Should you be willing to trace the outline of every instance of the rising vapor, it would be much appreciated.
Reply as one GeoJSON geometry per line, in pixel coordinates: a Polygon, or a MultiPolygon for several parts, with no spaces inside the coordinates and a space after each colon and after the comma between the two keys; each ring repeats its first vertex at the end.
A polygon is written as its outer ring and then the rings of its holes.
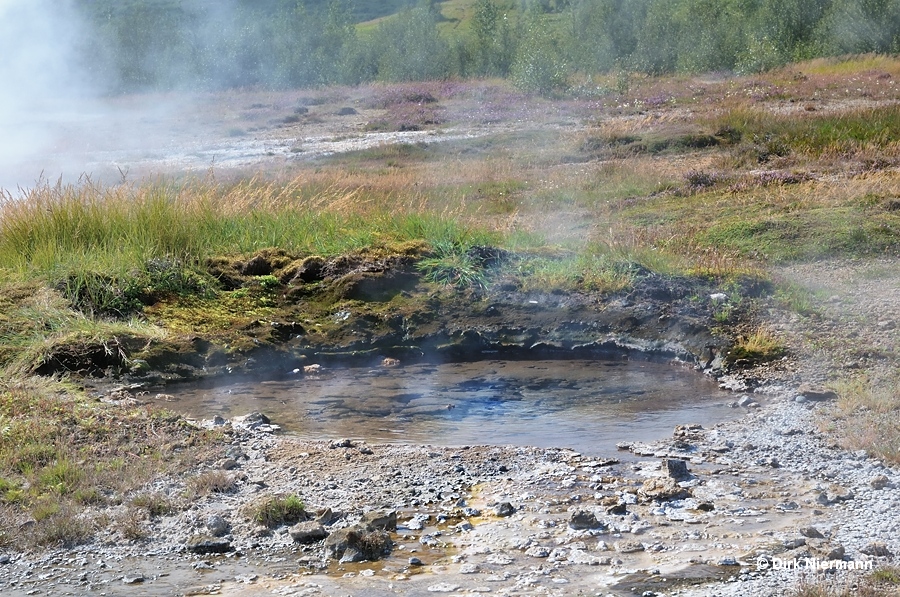
{"type": "Polygon", "coordinates": [[[0,0],[0,187],[9,190],[33,184],[41,174],[54,178],[62,173],[44,170],[45,158],[59,149],[56,145],[56,138],[62,122],[76,111],[75,103],[93,94],[77,58],[86,30],[70,0],[0,0]]]}

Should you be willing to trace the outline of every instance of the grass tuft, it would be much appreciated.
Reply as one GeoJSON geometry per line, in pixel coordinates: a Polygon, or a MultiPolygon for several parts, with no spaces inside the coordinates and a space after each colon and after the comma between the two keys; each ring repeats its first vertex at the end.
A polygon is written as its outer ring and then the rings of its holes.
{"type": "Polygon", "coordinates": [[[294,524],[306,518],[305,504],[298,496],[294,495],[287,496],[277,496],[269,497],[250,507],[248,515],[251,520],[268,528],[274,528],[287,524],[294,524]]]}

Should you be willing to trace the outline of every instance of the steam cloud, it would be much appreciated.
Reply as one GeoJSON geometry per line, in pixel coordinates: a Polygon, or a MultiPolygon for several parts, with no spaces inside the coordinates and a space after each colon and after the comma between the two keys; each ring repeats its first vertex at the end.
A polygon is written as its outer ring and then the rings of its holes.
{"type": "MultiPolygon", "coordinates": [[[[92,92],[76,59],[78,47],[86,30],[70,0],[0,0],[0,187],[9,190],[34,183],[42,174],[43,170],[36,160],[40,155],[54,152],[57,131],[64,116],[72,114],[73,103],[91,96],[92,92]]],[[[46,176],[58,176],[61,172],[48,172],[46,176]]]]}

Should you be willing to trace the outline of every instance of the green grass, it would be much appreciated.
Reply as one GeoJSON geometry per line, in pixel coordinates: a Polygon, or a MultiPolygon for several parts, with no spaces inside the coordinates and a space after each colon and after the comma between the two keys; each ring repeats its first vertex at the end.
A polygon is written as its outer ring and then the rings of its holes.
{"type": "Polygon", "coordinates": [[[293,524],[303,519],[306,514],[304,502],[297,495],[288,495],[286,496],[275,496],[269,497],[250,507],[248,514],[250,519],[259,524],[270,528],[274,528],[287,524],[293,524]]]}
{"type": "Polygon", "coordinates": [[[850,155],[875,148],[884,149],[894,146],[900,141],[900,112],[893,106],[880,107],[848,110],[835,113],[805,115],[801,118],[794,114],[779,114],[761,109],[744,107],[733,109],[711,120],[708,125],[721,133],[727,131],[734,139],[760,148],[760,159],[773,155],[785,155],[789,150],[815,157],[850,155]]]}

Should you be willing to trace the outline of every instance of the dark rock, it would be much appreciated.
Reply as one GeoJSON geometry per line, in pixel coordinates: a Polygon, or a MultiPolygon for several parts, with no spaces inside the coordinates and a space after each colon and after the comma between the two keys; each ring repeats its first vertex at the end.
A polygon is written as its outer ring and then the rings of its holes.
{"type": "Polygon", "coordinates": [[[233,549],[229,541],[225,539],[213,537],[205,535],[191,537],[185,544],[187,549],[192,552],[198,554],[225,553],[233,549]]]}
{"type": "Polygon", "coordinates": [[[715,510],[715,505],[710,502],[702,502],[698,504],[696,510],[704,512],[710,512],[715,510]]]}
{"type": "Polygon", "coordinates": [[[684,460],[678,459],[664,459],[662,462],[662,468],[669,477],[673,479],[683,479],[688,477],[689,475],[687,464],[684,460]]]}
{"type": "Polygon", "coordinates": [[[341,116],[345,116],[354,115],[358,114],[357,110],[351,107],[342,107],[337,111],[336,115],[341,116]]]}
{"type": "Polygon", "coordinates": [[[417,557],[410,557],[408,560],[408,565],[411,566],[416,566],[416,567],[424,565],[422,561],[417,557]]]}
{"type": "Polygon", "coordinates": [[[830,400],[837,399],[838,396],[836,392],[825,387],[807,383],[802,383],[798,389],[798,393],[809,400],[818,401],[830,400]]]}
{"type": "Polygon", "coordinates": [[[236,460],[230,458],[226,458],[221,465],[222,470],[233,470],[239,466],[236,460]]]}
{"type": "Polygon", "coordinates": [[[627,514],[627,507],[625,503],[619,503],[614,505],[607,508],[605,512],[609,515],[623,515],[627,514]]]}
{"type": "Polygon", "coordinates": [[[511,503],[507,502],[502,502],[495,507],[495,512],[496,516],[501,517],[508,517],[515,513],[516,509],[511,503]]]}
{"type": "Polygon", "coordinates": [[[393,544],[388,533],[380,530],[369,530],[359,526],[354,526],[332,532],[325,540],[325,550],[328,558],[337,559],[343,562],[350,562],[366,560],[376,560],[389,554],[392,548],[393,544]]]}
{"type": "Polygon", "coordinates": [[[396,511],[372,511],[363,515],[360,525],[370,530],[396,531],[397,525],[397,515],[396,511]]]}
{"type": "Polygon", "coordinates": [[[574,530],[581,530],[602,528],[605,527],[604,522],[598,521],[595,515],[591,512],[583,510],[578,510],[573,513],[567,525],[574,530]]]}
{"type": "Polygon", "coordinates": [[[328,534],[323,525],[316,521],[306,521],[297,524],[290,528],[288,532],[294,541],[301,544],[307,544],[316,542],[326,538],[328,534]]]}

